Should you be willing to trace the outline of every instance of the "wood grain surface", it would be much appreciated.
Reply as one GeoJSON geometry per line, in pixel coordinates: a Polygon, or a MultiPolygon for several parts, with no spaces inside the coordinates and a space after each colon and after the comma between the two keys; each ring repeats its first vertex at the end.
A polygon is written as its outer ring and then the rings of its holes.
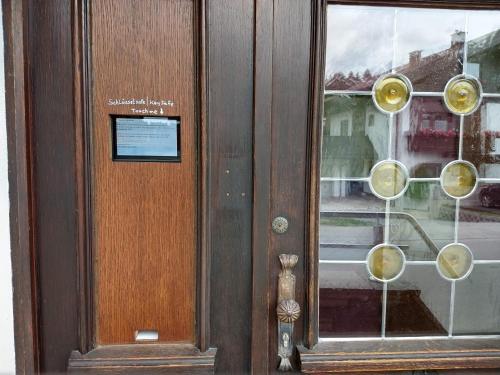
{"type": "Polygon", "coordinates": [[[93,97],[92,147],[95,286],[97,344],[133,343],[135,330],[158,330],[160,342],[194,342],[196,239],[196,133],[194,117],[194,87],[193,2],[184,0],[101,0],[91,2],[91,46],[93,97]],[[181,116],[181,163],[154,162],[112,162],[110,115],[132,115],[131,109],[138,106],[108,106],[108,99],[135,98],[174,100],[174,107],[164,107],[164,116],[181,116]]]}

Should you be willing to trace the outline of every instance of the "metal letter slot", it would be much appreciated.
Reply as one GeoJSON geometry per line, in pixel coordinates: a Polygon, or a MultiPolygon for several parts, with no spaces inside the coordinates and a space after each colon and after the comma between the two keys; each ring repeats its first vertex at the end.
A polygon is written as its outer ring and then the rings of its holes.
{"type": "Polygon", "coordinates": [[[298,256],[290,254],[281,254],[279,257],[281,263],[282,269],[279,275],[278,288],[278,304],[277,308],[278,326],[278,354],[280,358],[279,371],[291,371],[292,369],[290,358],[293,352],[293,330],[294,322],[300,317],[300,306],[295,300],[295,276],[291,273],[298,260],[298,256]]]}
{"type": "Polygon", "coordinates": [[[158,341],[159,335],[158,336],[158,331],[150,330],[139,330],[135,332],[135,340],[136,342],[147,341],[149,342],[154,341],[158,341]]]}

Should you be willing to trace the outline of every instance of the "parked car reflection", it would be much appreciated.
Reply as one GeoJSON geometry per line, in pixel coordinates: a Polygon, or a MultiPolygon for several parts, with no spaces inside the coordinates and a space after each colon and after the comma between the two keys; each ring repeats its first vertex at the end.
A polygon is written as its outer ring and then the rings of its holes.
{"type": "Polygon", "coordinates": [[[490,208],[500,206],[500,184],[488,184],[490,185],[485,185],[480,189],[479,196],[482,207],[490,208]]]}

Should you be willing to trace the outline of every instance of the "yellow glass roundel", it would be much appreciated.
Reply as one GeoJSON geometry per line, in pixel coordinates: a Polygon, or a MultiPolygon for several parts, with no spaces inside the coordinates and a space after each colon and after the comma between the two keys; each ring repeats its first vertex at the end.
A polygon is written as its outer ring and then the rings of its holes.
{"type": "Polygon", "coordinates": [[[407,187],[409,180],[406,168],[399,162],[386,160],[378,163],[372,168],[369,184],[373,193],[380,198],[385,199],[394,199],[403,194],[407,187]]]}
{"type": "Polygon", "coordinates": [[[461,75],[453,78],[446,84],[444,95],[445,103],[448,109],[452,112],[459,115],[463,114],[466,115],[476,110],[480,103],[482,90],[479,81],[473,77],[461,75]]]}
{"type": "Polygon", "coordinates": [[[367,268],[370,275],[379,281],[386,282],[395,280],[402,274],[405,264],[405,258],[404,254],[400,248],[396,246],[387,244],[383,244],[375,247],[367,254],[367,268]]]}
{"type": "Polygon", "coordinates": [[[407,78],[401,75],[387,75],[381,77],[375,82],[373,90],[373,99],[378,108],[379,108],[383,111],[390,113],[395,113],[401,111],[409,102],[411,91],[411,83],[407,78]]]}
{"type": "Polygon", "coordinates": [[[455,243],[446,246],[439,252],[436,264],[439,272],[445,279],[452,280],[458,280],[467,277],[471,272],[473,264],[473,257],[469,247],[459,243],[455,243]]]}
{"type": "Polygon", "coordinates": [[[443,170],[441,176],[441,185],[446,194],[447,194],[453,198],[464,198],[472,194],[476,187],[477,183],[477,171],[472,163],[465,161],[456,161],[448,164],[443,170]]]}

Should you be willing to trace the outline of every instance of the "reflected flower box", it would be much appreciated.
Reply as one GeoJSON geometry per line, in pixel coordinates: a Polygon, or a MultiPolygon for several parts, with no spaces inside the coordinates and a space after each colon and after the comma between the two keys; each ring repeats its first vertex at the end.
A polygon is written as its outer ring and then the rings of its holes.
{"type": "Polygon", "coordinates": [[[437,153],[443,156],[452,156],[456,154],[458,146],[458,141],[459,133],[455,130],[448,130],[422,129],[415,132],[407,132],[408,151],[413,152],[437,153]]]}

